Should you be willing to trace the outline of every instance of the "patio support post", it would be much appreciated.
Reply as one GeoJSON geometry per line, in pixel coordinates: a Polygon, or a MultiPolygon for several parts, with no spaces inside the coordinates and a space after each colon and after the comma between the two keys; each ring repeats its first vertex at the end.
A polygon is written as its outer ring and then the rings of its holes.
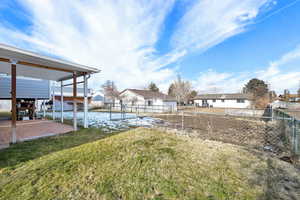
{"type": "Polygon", "coordinates": [[[61,103],[60,101],[61,107],[61,123],[65,122],[64,121],[64,103],[63,88],[63,81],[61,81],[61,103]]]}
{"type": "Polygon", "coordinates": [[[16,126],[17,117],[16,98],[16,62],[12,62],[11,69],[11,96],[12,114],[11,126],[12,136],[12,143],[16,143],[17,139],[16,126]]]}
{"type": "Polygon", "coordinates": [[[55,108],[56,110],[55,105],[55,86],[53,86],[52,89],[52,118],[54,122],[55,120],[55,108]]]}
{"type": "Polygon", "coordinates": [[[76,72],[74,72],[73,75],[73,127],[74,131],[77,131],[77,79],[76,72]]]}
{"type": "Polygon", "coordinates": [[[87,116],[88,114],[88,90],[87,92],[88,88],[88,81],[86,73],[84,76],[84,128],[88,128],[88,118],[87,120],[88,116],[87,116]]]}

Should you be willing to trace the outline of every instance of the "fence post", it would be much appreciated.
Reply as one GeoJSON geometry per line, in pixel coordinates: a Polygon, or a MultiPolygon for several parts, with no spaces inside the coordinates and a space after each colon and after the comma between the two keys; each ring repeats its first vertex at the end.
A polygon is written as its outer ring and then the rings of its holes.
{"type": "Polygon", "coordinates": [[[298,147],[299,143],[299,136],[297,126],[297,122],[296,118],[291,119],[293,120],[293,134],[294,144],[293,142],[294,146],[294,150],[293,148],[294,152],[293,151],[294,155],[299,156],[299,145],[298,147]]]}
{"type": "Polygon", "coordinates": [[[182,111],[181,115],[182,113],[182,119],[181,126],[182,132],[184,129],[184,112],[182,111]]]}
{"type": "Polygon", "coordinates": [[[272,106],[270,107],[271,111],[271,121],[274,121],[274,110],[272,106]]]}
{"type": "Polygon", "coordinates": [[[124,105],[120,104],[120,108],[121,120],[123,120],[123,106],[124,105]]]}
{"type": "Polygon", "coordinates": [[[109,103],[110,107],[110,120],[112,120],[112,105],[110,104],[109,103]]]}

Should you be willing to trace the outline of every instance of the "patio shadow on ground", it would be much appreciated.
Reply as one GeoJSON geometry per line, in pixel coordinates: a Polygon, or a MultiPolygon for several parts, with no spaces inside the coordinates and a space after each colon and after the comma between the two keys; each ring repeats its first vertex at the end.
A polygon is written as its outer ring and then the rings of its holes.
{"type": "Polygon", "coordinates": [[[0,170],[4,168],[15,168],[18,164],[41,157],[42,156],[58,151],[70,148],[111,136],[118,133],[104,133],[99,129],[93,128],[88,129],[82,129],[76,132],[71,132],[66,134],[44,138],[39,139],[15,144],[6,149],[0,150],[0,170]]]}

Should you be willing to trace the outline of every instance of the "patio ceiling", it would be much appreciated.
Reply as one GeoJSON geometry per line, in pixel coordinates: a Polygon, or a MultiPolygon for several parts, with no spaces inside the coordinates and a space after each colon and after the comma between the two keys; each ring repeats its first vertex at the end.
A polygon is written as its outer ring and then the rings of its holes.
{"type": "Polygon", "coordinates": [[[82,65],[45,56],[38,55],[38,54],[20,49],[6,45],[0,43],[0,73],[11,74],[11,61],[16,62],[17,66],[17,76],[21,76],[41,79],[58,81],[65,80],[72,78],[74,72],[79,76],[85,74],[90,74],[99,72],[98,68],[89,67],[82,65]]]}

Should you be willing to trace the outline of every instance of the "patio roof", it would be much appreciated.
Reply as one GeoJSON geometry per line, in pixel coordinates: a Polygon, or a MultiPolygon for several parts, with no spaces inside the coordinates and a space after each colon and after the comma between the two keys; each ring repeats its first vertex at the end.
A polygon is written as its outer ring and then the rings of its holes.
{"type": "Polygon", "coordinates": [[[86,66],[62,60],[40,55],[29,51],[27,51],[10,46],[6,45],[0,43],[0,73],[11,74],[11,65],[14,61],[17,65],[17,76],[21,76],[41,79],[58,81],[70,79],[73,77],[73,73],[75,72],[77,76],[85,74],[89,74],[96,73],[100,71],[96,68],[86,66]]]}
{"type": "MultiPolygon", "coordinates": [[[[76,132],[77,129],[77,104],[76,100],[77,96],[77,84],[82,83],[84,84],[84,127],[87,128],[88,126],[87,119],[88,105],[87,89],[88,85],[88,81],[89,74],[96,73],[100,71],[98,69],[61,60],[45,56],[38,55],[38,54],[13,47],[8,45],[0,44],[0,73],[11,75],[11,108],[12,115],[11,125],[12,139],[12,143],[16,143],[17,139],[17,76],[29,77],[34,78],[40,79],[57,81],[61,81],[61,87],[63,92],[63,89],[63,80],[73,79],[73,96],[75,100],[73,102],[73,127],[76,132]],[[77,82],[77,77],[83,76],[83,82],[77,82]]],[[[63,122],[63,106],[61,106],[61,122],[63,122]]],[[[53,118],[55,121],[55,108],[53,108],[53,118]]],[[[61,100],[63,103],[63,94],[61,100]]],[[[55,100],[53,97],[53,101],[55,100]]]]}

